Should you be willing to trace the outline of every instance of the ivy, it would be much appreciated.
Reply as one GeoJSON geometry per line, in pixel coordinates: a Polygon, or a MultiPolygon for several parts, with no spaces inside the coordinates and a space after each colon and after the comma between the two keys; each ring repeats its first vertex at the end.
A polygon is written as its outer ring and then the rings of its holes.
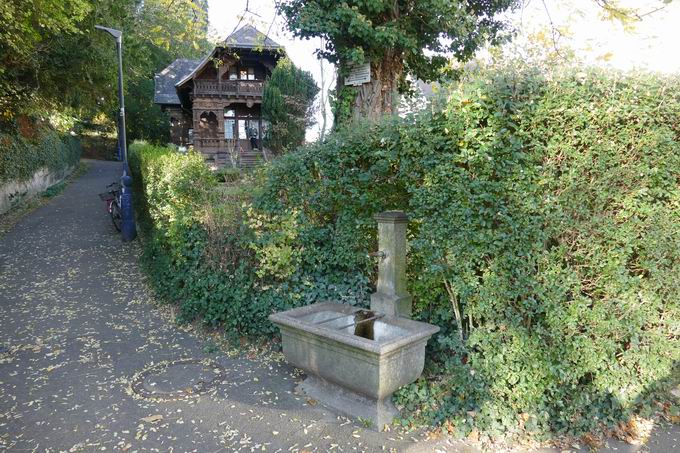
{"type": "Polygon", "coordinates": [[[336,93],[329,93],[331,110],[338,124],[347,124],[352,116],[354,100],[355,100],[357,94],[357,90],[355,87],[347,86],[336,88],[336,93]]]}
{"type": "Polygon", "coordinates": [[[39,170],[46,168],[54,172],[59,172],[78,163],[81,155],[81,148],[79,138],[69,135],[61,136],[56,132],[48,128],[37,126],[32,138],[25,138],[18,134],[0,133],[0,183],[15,181],[25,181],[29,179],[39,170]]]}

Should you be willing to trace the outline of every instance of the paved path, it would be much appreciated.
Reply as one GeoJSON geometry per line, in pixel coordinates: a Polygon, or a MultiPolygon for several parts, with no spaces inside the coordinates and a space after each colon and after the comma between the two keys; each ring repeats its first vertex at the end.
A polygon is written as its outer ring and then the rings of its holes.
{"type": "MultiPolygon", "coordinates": [[[[372,432],[336,415],[293,391],[298,377],[288,365],[269,359],[250,360],[205,353],[206,341],[199,336],[175,326],[165,310],[150,305],[137,262],[139,244],[121,244],[97,195],[118,173],[118,164],[91,160],[89,172],[67,187],[64,193],[19,222],[0,242],[0,451],[72,452],[97,451],[229,452],[234,451],[345,451],[474,451],[465,445],[426,440],[419,436],[372,432]],[[165,381],[160,377],[146,376],[142,390],[151,396],[185,386],[184,399],[145,400],[130,389],[142,369],[180,359],[196,359],[204,363],[177,365],[165,381]],[[207,380],[220,365],[227,379],[210,392],[198,395],[186,393],[200,388],[197,375],[207,380]]],[[[674,451],[678,430],[671,430],[652,451],[674,451]]],[[[618,452],[638,450],[617,443],[618,452]]]]}

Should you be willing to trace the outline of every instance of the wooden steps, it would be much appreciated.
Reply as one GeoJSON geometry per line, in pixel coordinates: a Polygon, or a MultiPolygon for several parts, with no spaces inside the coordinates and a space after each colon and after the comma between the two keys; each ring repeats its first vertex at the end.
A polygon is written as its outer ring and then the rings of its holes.
{"type": "MultiPolygon", "coordinates": [[[[241,149],[236,165],[242,168],[250,169],[256,167],[260,164],[265,161],[262,150],[247,150],[241,149]]],[[[227,152],[216,152],[208,154],[204,154],[207,163],[217,168],[229,167],[233,166],[232,156],[227,152]]]]}
{"type": "Polygon", "coordinates": [[[265,161],[264,160],[263,155],[261,151],[257,150],[253,151],[251,150],[245,151],[245,150],[241,152],[239,165],[243,168],[253,168],[265,161]]]}

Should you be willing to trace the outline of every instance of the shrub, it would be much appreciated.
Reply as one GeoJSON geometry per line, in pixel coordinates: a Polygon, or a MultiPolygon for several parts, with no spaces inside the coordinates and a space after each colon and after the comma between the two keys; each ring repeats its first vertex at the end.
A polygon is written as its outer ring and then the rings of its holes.
{"type": "Polygon", "coordinates": [[[30,139],[25,138],[18,134],[0,133],[0,183],[12,181],[24,181],[30,179],[39,169],[46,168],[55,172],[59,172],[78,163],[81,153],[79,138],[68,135],[61,136],[53,130],[45,128],[38,128],[34,138],[30,139]]]}
{"type": "MultiPolygon", "coordinates": [[[[612,425],[635,412],[646,410],[657,391],[677,379],[680,264],[680,83],[676,78],[592,72],[541,75],[525,71],[487,72],[449,87],[445,109],[353,128],[279,158],[251,181],[239,209],[206,186],[200,206],[191,206],[178,243],[155,262],[168,264],[166,278],[160,280],[184,301],[183,312],[189,319],[197,316],[241,334],[264,335],[275,331],[265,318],[270,312],[329,298],[364,305],[376,274],[367,252],[377,249],[374,214],[387,209],[404,209],[410,216],[409,279],[416,317],[441,326],[441,332],[429,343],[427,369],[422,379],[400,391],[397,397],[409,421],[436,422],[464,436],[474,428],[496,437],[504,433],[541,436],[551,433],[579,434],[603,424],[612,425]],[[208,257],[226,245],[231,254],[224,262],[208,257]],[[223,236],[215,233],[221,224],[230,225],[223,236]],[[208,228],[206,212],[218,219],[208,228]]],[[[151,181],[188,174],[163,169],[160,158],[146,169],[151,181]]],[[[154,236],[157,250],[169,248],[168,227],[154,236]]]]}
{"type": "Polygon", "coordinates": [[[185,155],[174,152],[171,148],[159,147],[137,142],[130,147],[130,164],[138,194],[135,199],[140,220],[147,233],[143,261],[152,278],[153,287],[161,297],[179,304],[181,321],[200,319],[211,327],[220,325],[231,335],[265,336],[274,333],[276,329],[266,318],[270,313],[330,297],[347,296],[358,292],[350,286],[359,282],[366,298],[364,277],[344,278],[339,286],[332,277],[318,271],[313,280],[300,278],[295,272],[295,257],[290,254],[290,244],[294,239],[294,224],[278,217],[274,220],[248,209],[247,204],[256,189],[255,180],[244,177],[239,181],[228,171],[217,175],[230,174],[230,186],[217,184],[215,176],[207,169],[200,154],[190,153],[185,155]],[[270,229],[283,227],[282,232],[272,233],[270,229]]]}

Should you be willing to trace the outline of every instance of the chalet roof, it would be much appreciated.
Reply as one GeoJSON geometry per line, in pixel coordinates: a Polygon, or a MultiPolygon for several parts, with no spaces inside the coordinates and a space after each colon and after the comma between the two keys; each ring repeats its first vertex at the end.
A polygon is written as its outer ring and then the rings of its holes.
{"type": "Polygon", "coordinates": [[[255,48],[272,49],[280,49],[283,47],[274,41],[251,25],[247,24],[242,27],[227,37],[223,42],[223,46],[227,48],[238,48],[251,49],[255,48]]]}
{"type": "Polygon", "coordinates": [[[177,59],[159,73],[155,75],[154,80],[155,84],[154,103],[161,104],[180,104],[175,87],[176,83],[183,79],[193,71],[199,64],[202,60],[177,59]]]}
{"type": "Polygon", "coordinates": [[[257,50],[259,49],[272,51],[285,50],[282,46],[269,38],[254,27],[248,24],[242,27],[227,37],[222,44],[222,46],[218,46],[194,67],[193,70],[186,74],[183,78],[179,78],[175,84],[176,88],[183,84],[189,80],[203,68],[213,57],[217,52],[220,47],[236,49],[252,49],[257,50]]]}

